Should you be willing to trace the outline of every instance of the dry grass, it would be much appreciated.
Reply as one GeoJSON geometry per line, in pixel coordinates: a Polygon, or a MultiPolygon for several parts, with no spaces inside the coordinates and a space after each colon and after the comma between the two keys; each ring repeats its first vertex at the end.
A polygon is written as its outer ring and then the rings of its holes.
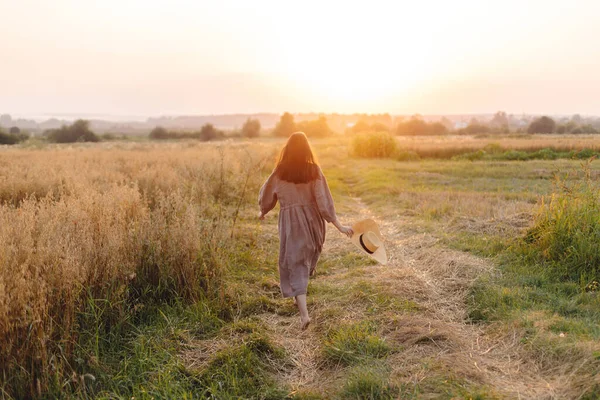
{"type": "MultiPolygon", "coordinates": [[[[78,146],[29,150],[2,151],[0,183],[0,292],[0,372],[5,378],[5,389],[18,397],[44,393],[52,385],[70,383],[72,372],[78,373],[74,360],[83,336],[94,336],[131,318],[132,314],[149,301],[169,301],[180,298],[192,301],[205,297],[219,297],[226,239],[231,233],[237,208],[254,202],[255,191],[261,176],[263,158],[271,156],[271,148],[258,146],[250,151],[238,146],[223,147],[181,144],[176,146],[126,145],[118,148],[78,146]]],[[[82,354],[88,363],[98,354],[82,354]]]]}

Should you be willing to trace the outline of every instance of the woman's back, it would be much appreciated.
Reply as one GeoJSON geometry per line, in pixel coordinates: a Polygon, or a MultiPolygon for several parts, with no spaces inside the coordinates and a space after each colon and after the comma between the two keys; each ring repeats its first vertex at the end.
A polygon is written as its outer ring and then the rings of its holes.
{"type": "Polygon", "coordinates": [[[281,210],[289,208],[301,206],[308,207],[314,207],[325,221],[330,222],[336,220],[335,210],[333,200],[325,178],[320,169],[318,169],[317,178],[306,183],[294,183],[279,178],[276,172],[271,175],[261,190],[260,198],[261,208],[266,212],[274,207],[276,202],[279,201],[281,210]]]}

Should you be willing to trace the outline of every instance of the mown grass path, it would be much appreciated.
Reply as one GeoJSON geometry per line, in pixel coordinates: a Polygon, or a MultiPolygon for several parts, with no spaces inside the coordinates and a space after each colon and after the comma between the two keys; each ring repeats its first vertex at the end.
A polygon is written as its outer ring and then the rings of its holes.
{"type": "Polygon", "coordinates": [[[285,349],[292,365],[278,372],[277,380],[285,384],[299,398],[328,398],[354,394],[339,389],[347,387],[356,370],[373,369],[383,376],[379,384],[384,387],[378,393],[370,386],[371,395],[359,391],[356,398],[451,398],[455,397],[508,398],[560,398],[559,382],[551,382],[538,375],[538,368],[527,361],[520,344],[521,333],[494,326],[480,326],[469,322],[466,302],[472,282],[482,273],[489,273],[494,268],[488,261],[469,254],[444,247],[432,233],[423,233],[410,217],[382,220],[357,198],[353,198],[359,215],[352,215],[354,219],[373,218],[378,222],[386,239],[389,259],[388,266],[374,265],[363,258],[353,259],[355,251],[349,241],[330,227],[321,265],[309,288],[309,310],[314,321],[307,332],[299,332],[298,316],[271,312],[259,314],[259,318],[269,328],[271,337],[285,349]],[[374,324],[377,335],[393,350],[375,362],[371,357],[358,357],[351,363],[332,363],[327,356],[328,346],[332,346],[330,335],[342,326],[356,326],[362,324],[374,324]]]}

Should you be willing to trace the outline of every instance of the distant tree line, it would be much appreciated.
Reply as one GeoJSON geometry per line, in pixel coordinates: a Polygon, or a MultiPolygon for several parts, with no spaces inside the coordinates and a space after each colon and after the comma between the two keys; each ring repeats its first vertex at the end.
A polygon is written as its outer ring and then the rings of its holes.
{"type": "MultiPolygon", "coordinates": [[[[398,135],[444,135],[448,134],[463,135],[487,135],[513,133],[595,134],[600,133],[600,117],[583,117],[577,114],[570,117],[558,117],[554,119],[548,116],[533,118],[524,115],[520,117],[500,111],[490,119],[472,119],[467,123],[460,121],[451,121],[447,116],[436,120],[427,119],[417,114],[410,117],[392,117],[388,114],[369,115],[365,114],[353,114],[347,117],[356,122],[349,126],[348,120],[342,125],[342,114],[331,114],[328,116],[336,120],[335,125],[338,133],[354,134],[369,132],[386,132],[398,135]]],[[[218,140],[227,136],[234,137],[256,138],[263,134],[260,120],[256,118],[248,118],[240,129],[227,134],[210,123],[204,124],[199,130],[191,131],[172,130],[158,125],[149,134],[149,138],[154,140],[177,139],[193,139],[203,141],[218,140]]],[[[274,128],[266,133],[278,137],[287,137],[297,131],[302,131],[312,138],[324,137],[334,134],[326,115],[308,114],[292,114],[287,112],[282,115],[274,128]],[[305,119],[296,122],[295,118],[305,119]]],[[[47,129],[42,135],[48,142],[61,143],[86,142],[97,142],[101,140],[114,140],[118,137],[111,133],[99,136],[91,130],[89,120],[77,120],[71,124],[64,125],[56,129],[47,129]]],[[[5,125],[0,124],[0,144],[17,144],[28,139],[29,135],[21,131],[17,126],[7,127],[11,120],[9,115],[1,115],[0,118],[5,125]]]]}
{"type": "Polygon", "coordinates": [[[561,118],[558,122],[547,116],[542,116],[529,121],[523,118],[517,120],[514,116],[510,116],[499,110],[490,121],[481,121],[473,118],[467,125],[455,124],[445,117],[437,121],[425,121],[421,115],[415,115],[407,119],[402,119],[396,123],[394,127],[376,123],[370,124],[361,120],[345,131],[348,135],[364,132],[379,132],[383,131],[392,132],[398,135],[442,135],[449,134],[466,135],[515,133],[544,134],[554,133],[561,134],[600,133],[600,119],[585,119],[578,115],[569,118],[561,118]]]}
{"type": "MultiPolygon", "coordinates": [[[[281,116],[279,121],[271,133],[275,137],[289,137],[293,132],[302,131],[309,137],[324,137],[334,134],[333,130],[329,126],[326,117],[322,115],[313,120],[307,120],[295,122],[293,115],[286,112],[281,116]]],[[[217,129],[211,124],[205,124],[200,131],[192,132],[170,131],[160,126],[155,127],[149,134],[149,138],[154,140],[175,139],[196,139],[204,141],[208,141],[218,139],[225,137],[225,133],[217,129]]],[[[261,134],[261,125],[258,119],[248,118],[242,127],[240,131],[232,133],[231,136],[239,136],[247,138],[258,138],[261,134]]]]}
{"type": "Polygon", "coordinates": [[[224,132],[214,127],[214,125],[208,123],[203,125],[200,130],[191,132],[179,131],[170,131],[161,126],[156,126],[150,133],[148,138],[156,140],[179,139],[194,139],[202,141],[209,141],[219,139],[225,136],[224,132]]]}

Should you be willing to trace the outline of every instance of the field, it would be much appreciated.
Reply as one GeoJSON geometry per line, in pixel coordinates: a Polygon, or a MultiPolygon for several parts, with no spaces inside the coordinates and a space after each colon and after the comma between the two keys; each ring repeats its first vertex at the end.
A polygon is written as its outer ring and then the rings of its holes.
{"type": "Polygon", "coordinates": [[[309,309],[314,323],[302,333],[294,304],[279,295],[277,268],[277,209],[261,224],[257,219],[256,196],[283,141],[272,139],[218,142],[112,143],[0,148],[0,353],[0,398],[154,398],[371,399],[472,398],[591,399],[600,397],[600,303],[599,286],[600,207],[596,201],[600,164],[593,160],[567,158],[566,153],[600,150],[600,140],[592,136],[399,138],[401,151],[419,157],[353,158],[349,138],[318,139],[312,143],[332,190],[340,220],[345,224],[368,216],[380,222],[391,262],[383,267],[357,252],[349,241],[330,226],[325,249],[309,288],[309,309]],[[562,154],[558,159],[507,160],[499,155],[512,151],[531,153],[550,148],[562,154]]]}

